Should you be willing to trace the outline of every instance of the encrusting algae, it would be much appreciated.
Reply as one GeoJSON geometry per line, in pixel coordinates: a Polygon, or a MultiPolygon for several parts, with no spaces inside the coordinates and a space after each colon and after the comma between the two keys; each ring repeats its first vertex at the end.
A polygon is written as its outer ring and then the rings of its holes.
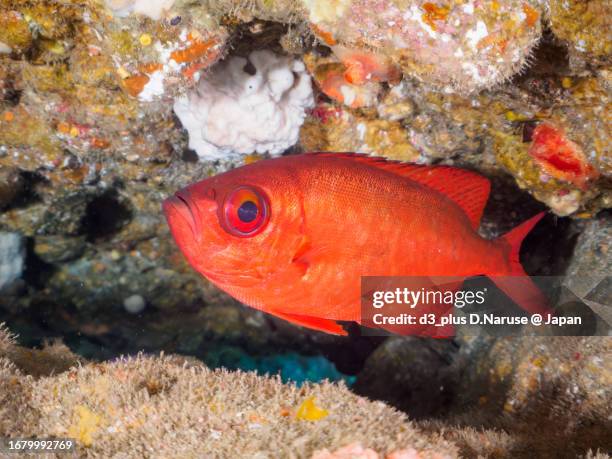
{"type": "Polygon", "coordinates": [[[609,19],[612,14],[612,6],[608,0],[592,0],[588,1],[574,0],[565,0],[563,1],[550,1],[549,6],[549,18],[551,29],[556,36],[567,43],[570,53],[570,63],[577,68],[582,68],[587,65],[609,65],[612,52],[612,38],[610,34],[610,26],[609,19]]]}

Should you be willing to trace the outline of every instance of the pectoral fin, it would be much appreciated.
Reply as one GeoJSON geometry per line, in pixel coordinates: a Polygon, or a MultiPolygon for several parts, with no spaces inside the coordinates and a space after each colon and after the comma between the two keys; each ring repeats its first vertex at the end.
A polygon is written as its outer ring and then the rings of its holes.
{"type": "Polygon", "coordinates": [[[302,273],[302,275],[306,275],[311,265],[315,265],[324,261],[331,251],[328,246],[323,246],[319,245],[315,247],[312,245],[310,240],[306,237],[304,237],[301,242],[292,259],[292,267],[302,273]]]}
{"type": "Polygon", "coordinates": [[[291,323],[315,330],[337,335],[348,335],[348,333],[339,325],[333,320],[304,315],[289,314],[275,311],[271,311],[272,314],[291,323]]]}

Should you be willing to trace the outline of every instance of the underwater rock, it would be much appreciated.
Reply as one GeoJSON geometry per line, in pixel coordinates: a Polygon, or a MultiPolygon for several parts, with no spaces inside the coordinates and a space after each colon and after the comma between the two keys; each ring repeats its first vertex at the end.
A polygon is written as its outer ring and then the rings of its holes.
{"type": "Polygon", "coordinates": [[[607,0],[592,0],[588,1],[574,0],[561,1],[563,2],[553,1],[549,2],[549,20],[552,31],[558,38],[566,42],[570,53],[570,65],[576,70],[581,70],[588,65],[610,65],[610,56],[612,52],[612,39],[610,35],[608,18],[612,15],[612,7],[607,0]]]}
{"type": "Polygon", "coordinates": [[[12,52],[23,53],[31,46],[32,40],[32,33],[25,17],[17,11],[2,9],[0,12],[0,41],[4,46],[6,53],[1,54],[8,54],[12,52]]]}
{"type": "Polygon", "coordinates": [[[52,235],[44,236],[42,235],[35,238],[33,251],[36,255],[45,262],[51,264],[65,262],[80,257],[86,249],[86,242],[84,236],[70,237],[66,237],[62,235],[52,235]]]}
{"type": "Polygon", "coordinates": [[[10,205],[18,197],[22,190],[24,185],[24,181],[17,168],[8,168],[0,167],[0,210],[1,210],[10,205]]]}
{"type": "Polygon", "coordinates": [[[443,5],[419,0],[406,2],[394,0],[347,0],[339,2],[328,2],[316,0],[304,0],[315,35],[319,36],[322,42],[332,47],[337,43],[350,47],[355,47],[363,53],[378,54],[389,57],[399,65],[404,73],[417,78],[427,84],[465,93],[494,86],[508,79],[524,66],[541,32],[542,3],[538,1],[520,1],[508,0],[484,3],[472,1],[450,1],[443,5]]]}
{"type": "MultiPolygon", "coordinates": [[[[171,0],[148,2],[138,1],[108,1],[107,5],[113,10],[112,20],[107,20],[97,25],[98,32],[104,38],[103,49],[112,56],[121,85],[128,95],[146,103],[162,100],[184,93],[186,89],[194,86],[202,73],[224,55],[227,32],[217,18],[208,13],[203,5],[200,10],[182,2],[175,2],[171,0]]],[[[149,108],[155,111],[160,108],[153,103],[149,108]]]]}
{"type": "Polygon", "coordinates": [[[610,207],[611,199],[609,182],[611,173],[609,145],[610,131],[607,115],[609,96],[604,74],[596,77],[556,79],[553,83],[548,76],[538,76],[498,90],[467,96],[428,90],[424,85],[405,80],[380,95],[377,110],[364,108],[356,109],[320,101],[302,128],[301,143],[306,150],[331,151],[356,151],[398,160],[426,163],[438,162],[475,169],[489,177],[498,177],[511,173],[518,185],[561,216],[571,215],[589,217],[601,209],[610,207]]]}
{"type": "Polygon", "coordinates": [[[612,445],[609,433],[612,426],[609,416],[609,409],[612,399],[609,381],[612,376],[612,341],[607,337],[523,337],[501,338],[465,336],[458,338],[459,354],[455,364],[461,371],[451,409],[454,414],[446,418],[446,422],[460,426],[457,432],[448,431],[447,439],[463,437],[462,428],[479,428],[499,429],[510,435],[510,441],[495,441],[504,452],[501,456],[528,457],[546,455],[573,456],[586,454],[589,449],[609,451],[612,445]]]}
{"type": "Polygon", "coordinates": [[[511,116],[522,126],[513,132],[494,132],[496,153],[499,163],[514,176],[520,187],[526,189],[535,197],[546,204],[559,216],[574,214],[589,217],[602,208],[610,207],[611,197],[608,182],[612,170],[610,162],[612,158],[609,149],[610,128],[606,116],[610,96],[602,77],[595,78],[567,79],[565,83],[567,87],[559,97],[558,108],[541,104],[547,111],[543,113],[523,114],[512,111],[511,116]],[[577,118],[582,122],[576,123],[577,118]]]}
{"type": "Polygon", "coordinates": [[[610,326],[612,325],[612,306],[609,302],[612,298],[612,283],[609,278],[612,271],[612,215],[608,212],[604,212],[594,219],[587,222],[583,231],[578,238],[574,253],[567,270],[563,284],[572,294],[585,303],[610,326]]]}
{"type": "Polygon", "coordinates": [[[199,333],[207,339],[216,340],[223,340],[227,342],[241,343],[244,348],[249,349],[265,348],[271,333],[270,326],[264,314],[258,311],[249,311],[249,308],[245,308],[234,300],[228,297],[226,302],[221,302],[210,306],[200,311],[199,315],[201,319],[202,327],[199,333]]]}
{"type": "Polygon", "coordinates": [[[404,81],[393,87],[385,96],[376,107],[379,117],[391,121],[398,121],[402,120],[405,122],[413,117],[416,111],[415,104],[404,90],[404,81]]]}
{"type": "Polygon", "coordinates": [[[343,385],[326,383],[305,385],[298,389],[295,385],[283,385],[278,378],[268,378],[242,372],[212,371],[193,359],[171,356],[122,358],[111,362],[83,364],[69,369],[58,367],[55,374],[44,377],[31,377],[29,368],[17,369],[11,358],[18,352],[3,328],[0,332],[0,381],[9,389],[0,391],[0,435],[21,436],[54,436],[75,438],[77,455],[141,457],[143,450],[155,450],[157,454],[184,457],[196,456],[215,457],[289,457],[308,458],[317,450],[335,450],[356,441],[383,454],[406,448],[414,448],[423,458],[456,457],[454,444],[443,440],[436,434],[424,434],[401,413],[380,402],[372,402],[353,394],[343,385]],[[310,413],[297,414],[309,399],[313,408],[325,410],[325,417],[310,413]],[[20,409],[12,410],[20,403],[20,409]]]}
{"type": "Polygon", "coordinates": [[[129,296],[124,299],[123,304],[125,310],[131,314],[139,314],[145,309],[146,305],[146,301],[142,296],[137,294],[134,294],[129,296]]]}
{"type": "MultiPolygon", "coordinates": [[[[180,307],[182,303],[187,305],[196,303],[196,299],[204,296],[201,283],[196,276],[184,276],[167,268],[157,266],[150,255],[141,250],[132,251],[124,256],[114,250],[96,250],[85,257],[72,260],[60,265],[47,280],[47,293],[51,293],[55,301],[68,301],[73,306],[85,313],[93,314],[97,311],[124,311],[124,299],[132,293],[141,295],[146,298],[150,298],[150,303],[154,308],[164,309],[180,307]]],[[[163,254],[166,261],[169,254],[163,254]]],[[[157,252],[152,248],[151,252],[157,252]]]]}
{"type": "Polygon", "coordinates": [[[452,397],[456,381],[454,381],[455,375],[450,371],[456,348],[450,341],[440,340],[430,340],[413,337],[390,337],[369,356],[353,387],[356,393],[366,397],[384,401],[407,413],[414,419],[437,416],[445,411],[452,397]]]}
{"type": "Polygon", "coordinates": [[[410,141],[408,134],[399,121],[378,119],[374,116],[353,111],[346,108],[326,103],[320,103],[311,111],[311,115],[306,121],[300,132],[300,142],[303,148],[308,151],[330,151],[335,152],[350,151],[359,152],[401,161],[412,162],[419,159],[420,155],[410,141]]]}
{"type": "Polygon", "coordinates": [[[9,109],[0,120],[0,140],[22,167],[31,170],[43,164],[53,172],[50,179],[61,177],[62,181],[81,182],[90,175],[94,160],[87,154],[109,153],[133,160],[155,156],[151,151],[166,149],[162,144],[175,134],[170,99],[195,84],[200,72],[213,63],[221,56],[225,39],[225,29],[219,25],[218,18],[207,18],[206,14],[191,15],[188,11],[179,11],[179,23],[156,21],[135,16],[124,18],[115,17],[98,2],[84,2],[78,6],[59,2],[47,2],[34,8],[24,4],[7,5],[6,15],[17,19],[36,32],[28,48],[31,58],[17,60],[17,55],[8,55],[0,67],[0,80],[16,94],[19,106],[9,109]]]}
{"type": "Polygon", "coordinates": [[[174,110],[189,134],[189,147],[195,150],[201,159],[216,159],[238,153],[244,154],[268,152],[272,155],[278,155],[297,142],[300,127],[306,115],[304,111],[313,105],[311,82],[301,61],[276,55],[269,50],[253,51],[247,58],[233,57],[215,68],[199,82],[198,87],[186,96],[175,101],[174,110]]]}
{"type": "Polygon", "coordinates": [[[24,268],[25,254],[24,244],[22,236],[18,233],[0,232],[0,290],[7,286],[20,277],[24,268]]]}

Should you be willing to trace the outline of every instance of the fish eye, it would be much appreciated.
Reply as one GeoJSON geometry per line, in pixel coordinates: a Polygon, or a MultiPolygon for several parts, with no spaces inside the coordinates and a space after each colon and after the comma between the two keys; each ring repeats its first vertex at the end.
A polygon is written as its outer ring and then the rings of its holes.
{"type": "Polygon", "coordinates": [[[257,204],[249,200],[242,203],[238,209],[237,215],[241,222],[245,223],[249,223],[256,219],[259,211],[257,204]]]}
{"type": "Polygon", "coordinates": [[[226,198],[223,207],[223,214],[222,225],[226,231],[235,236],[242,237],[251,237],[262,231],[269,218],[269,205],[264,193],[254,188],[245,186],[241,186],[231,192],[226,198]]]}

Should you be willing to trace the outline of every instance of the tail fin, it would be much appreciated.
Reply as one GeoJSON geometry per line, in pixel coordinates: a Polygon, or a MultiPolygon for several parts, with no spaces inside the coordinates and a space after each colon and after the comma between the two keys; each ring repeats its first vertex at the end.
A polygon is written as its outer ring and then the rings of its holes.
{"type": "Polygon", "coordinates": [[[509,247],[509,259],[510,271],[500,276],[491,277],[491,279],[499,288],[524,310],[532,314],[545,314],[552,313],[547,299],[540,290],[526,274],[519,260],[519,254],[521,245],[524,238],[546,213],[541,212],[523,223],[501,237],[499,241],[505,242],[509,247]]]}

